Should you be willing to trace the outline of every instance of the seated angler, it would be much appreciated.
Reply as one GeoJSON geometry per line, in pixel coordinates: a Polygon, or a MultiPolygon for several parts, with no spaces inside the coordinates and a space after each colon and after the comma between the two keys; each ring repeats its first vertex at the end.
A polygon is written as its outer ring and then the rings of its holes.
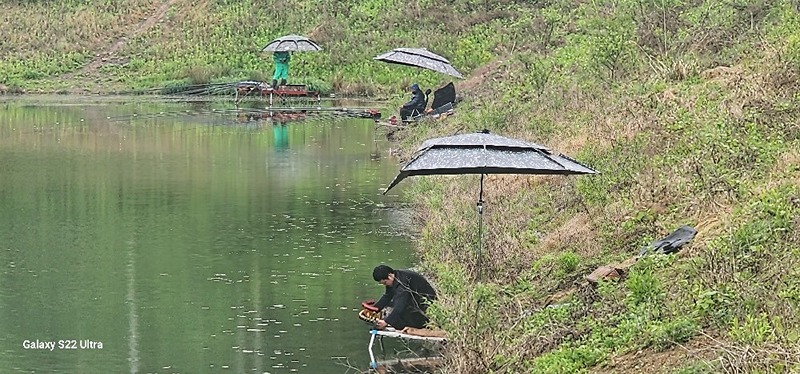
{"type": "Polygon", "coordinates": [[[401,119],[405,121],[410,117],[416,115],[422,114],[425,110],[426,100],[424,92],[422,91],[416,83],[414,83],[408,88],[412,93],[412,98],[407,102],[400,107],[400,113],[401,119]]]}

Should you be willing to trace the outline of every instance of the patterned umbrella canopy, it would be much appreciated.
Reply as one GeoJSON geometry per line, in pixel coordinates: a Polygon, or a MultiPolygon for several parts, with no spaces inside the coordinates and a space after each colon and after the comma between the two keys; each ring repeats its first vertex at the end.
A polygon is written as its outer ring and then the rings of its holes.
{"type": "Polygon", "coordinates": [[[262,50],[262,52],[280,52],[284,51],[299,52],[314,52],[323,50],[320,46],[306,37],[297,35],[286,35],[273,40],[266,45],[262,50]]]}
{"type": "Polygon", "coordinates": [[[491,134],[486,129],[481,132],[429,139],[414,153],[409,161],[403,165],[399,173],[384,191],[384,194],[406,177],[418,175],[438,175],[481,174],[480,192],[477,205],[479,216],[479,246],[477,254],[478,279],[480,279],[480,265],[482,241],[483,183],[485,174],[519,174],[566,175],[597,174],[595,170],[581,164],[565,155],[553,153],[549,148],[538,144],[491,134]]]}
{"type": "Polygon", "coordinates": [[[385,190],[384,194],[406,177],[418,175],[495,174],[534,174],[549,175],[594,174],[598,172],[562,154],[554,154],[548,147],[537,144],[492,134],[484,132],[429,139],[413,154],[411,159],[401,168],[400,172],[385,190]]]}
{"type": "Polygon", "coordinates": [[[397,48],[393,50],[372,58],[375,60],[410,66],[420,67],[459,78],[463,79],[463,75],[454,68],[447,59],[423,48],[397,48]]]}

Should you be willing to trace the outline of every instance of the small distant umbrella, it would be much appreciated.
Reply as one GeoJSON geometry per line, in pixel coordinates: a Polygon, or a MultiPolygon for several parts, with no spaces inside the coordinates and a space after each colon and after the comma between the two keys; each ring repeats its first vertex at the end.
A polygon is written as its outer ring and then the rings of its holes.
{"type": "Polygon", "coordinates": [[[306,37],[297,35],[286,35],[273,40],[266,45],[262,50],[264,52],[282,52],[286,51],[297,52],[312,52],[321,51],[322,49],[318,44],[306,37]]]}
{"type": "Polygon", "coordinates": [[[463,75],[454,68],[447,59],[424,48],[397,48],[393,50],[380,55],[373,58],[374,60],[403,65],[419,67],[427,69],[459,78],[463,79],[463,75]]]}
{"type": "Polygon", "coordinates": [[[483,182],[486,174],[515,174],[562,175],[597,174],[595,170],[583,165],[564,155],[555,153],[547,147],[537,144],[492,134],[485,130],[481,132],[429,139],[414,153],[409,161],[403,165],[399,173],[385,190],[384,194],[406,177],[421,175],[444,175],[481,174],[479,198],[477,204],[479,216],[479,243],[478,258],[480,258],[481,246],[483,199],[483,182]]]}

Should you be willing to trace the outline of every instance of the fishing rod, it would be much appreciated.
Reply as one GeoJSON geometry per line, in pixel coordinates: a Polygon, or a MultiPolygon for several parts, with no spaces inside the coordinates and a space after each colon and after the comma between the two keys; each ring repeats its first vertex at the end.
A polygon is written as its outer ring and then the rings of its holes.
{"type": "Polygon", "coordinates": [[[108,120],[115,121],[126,121],[134,119],[147,119],[171,117],[199,115],[203,115],[233,111],[230,109],[212,109],[210,110],[187,110],[169,111],[165,112],[163,111],[152,113],[135,113],[127,115],[107,117],[108,120]]]}
{"type": "MultiPolygon", "coordinates": [[[[172,111],[162,111],[150,113],[134,113],[126,115],[107,117],[110,121],[129,121],[135,119],[144,120],[158,118],[162,118],[182,116],[195,116],[222,115],[233,114],[254,117],[251,119],[264,119],[268,118],[294,114],[319,118],[325,117],[330,118],[343,117],[372,119],[376,120],[380,118],[381,114],[375,109],[359,107],[332,107],[310,106],[283,106],[261,107],[251,108],[238,106],[234,108],[219,108],[196,110],[187,109],[172,111]]],[[[290,119],[288,116],[284,119],[290,119]]]]}
{"type": "Polygon", "coordinates": [[[220,83],[190,84],[183,86],[169,86],[146,88],[120,92],[119,95],[132,95],[155,94],[161,93],[162,94],[187,96],[216,94],[225,90],[235,88],[238,82],[224,82],[220,83]]]}

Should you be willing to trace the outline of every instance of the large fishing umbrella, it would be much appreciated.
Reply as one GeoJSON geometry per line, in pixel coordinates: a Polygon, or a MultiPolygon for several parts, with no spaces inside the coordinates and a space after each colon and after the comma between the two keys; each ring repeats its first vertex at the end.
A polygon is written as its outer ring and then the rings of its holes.
{"type": "Polygon", "coordinates": [[[480,192],[477,204],[479,216],[479,241],[478,260],[480,256],[482,241],[483,183],[486,174],[525,174],[548,175],[569,175],[596,174],[596,171],[562,154],[557,154],[547,147],[538,144],[491,134],[486,129],[481,132],[443,137],[426,140],[422,145],[402,167],[399,173],[384,191],[384,195],[406,177],[421,175],[445,175],[480,174],[480,192]]]}
{"type": "Polygon", "coordinates": [[[297,35],[286,35],[273,40],[266,45],[262,50],[262,52],[282,52],[286,51],[295,52],[312,52],[321,51],[322,49],[318,44],[306,37],[297,35]]]}
{"type": "Polygon", "coordinates": [[[447,59],[424,48],[397,48],[373,58],[375,60],[402,65],[420,67],[459,78],[463,79],[463,75],[454,68],[447,59]]]}

